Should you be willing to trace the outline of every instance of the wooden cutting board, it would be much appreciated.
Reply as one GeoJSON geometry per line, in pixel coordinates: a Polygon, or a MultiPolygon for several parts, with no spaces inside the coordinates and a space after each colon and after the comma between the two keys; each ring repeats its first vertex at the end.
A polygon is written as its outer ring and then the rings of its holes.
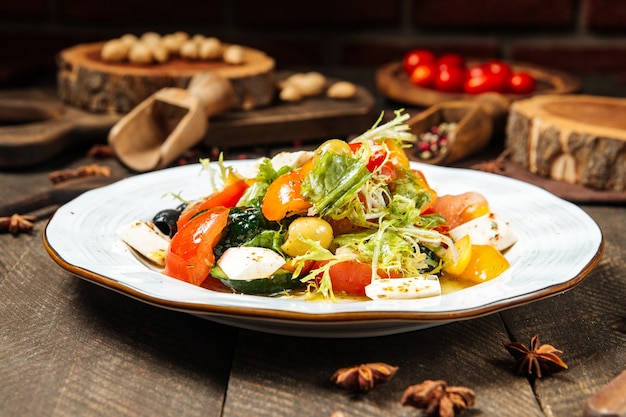
{"type": "Polygon", "coordinates": [[[533,173],[567,183],[578,184],[601,190],[626,191],[626,99],[585,95],[545,95],[515,102],[511,107],[506,130],[506,145],[512,161],[520,164],[533,173]]]}
{"type": "MultiPolygon", "coordinates": [[[[208,130],[203,140],[203,145],[227,148],[245,146],[289,144],[296,140],[309,140],[342,137],[369,129],[376,120],[375,99],[367,89],[359,86],[355,97],[351,99],[337,100],[323,96],[311,97],[297,103],[274,102],[268,106],[251,110],[233,110],[210,119],[208,130]]],[[[0,91],[0,169],[26,167],[46,161],[79,144],[105,143],[109,130],[122,116],[93,113],[63,103],[53,90],[32,89],[28,90],[0,91]]]]}

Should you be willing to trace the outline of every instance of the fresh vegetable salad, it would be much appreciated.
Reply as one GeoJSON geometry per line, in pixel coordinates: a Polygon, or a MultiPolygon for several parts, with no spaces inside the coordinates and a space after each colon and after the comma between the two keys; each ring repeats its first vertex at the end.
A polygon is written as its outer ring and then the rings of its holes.
{"type": "Polygon", "coordinates": [[[510,266],[502,252],[516,242],[508,224],[492,212],[485,197],[472,191],[459,195],[438,195],[421,172],[411,166],[404,150],[416,140],[406,124],[409,115],[399,110],[391,122],[381,123],[382,116],[372,128],[349,142],[333,139],[324,142],[316,150],[285,153],[251,163],[249,170],[235,170],[222,161],[203,162],[222,183],[215,192],[197,201],[185,201],[178,207],[161,211],[150,221],[138,221],[119,229],[118,234],[125,242],[163,269],[163,274],[195,285],[257,295],[302,294],[313,299],[334,299],[339,296],[364,297],[371,299],[406,299],[441,295],[441,278],[467,286],[495,278],[510,266]]]}

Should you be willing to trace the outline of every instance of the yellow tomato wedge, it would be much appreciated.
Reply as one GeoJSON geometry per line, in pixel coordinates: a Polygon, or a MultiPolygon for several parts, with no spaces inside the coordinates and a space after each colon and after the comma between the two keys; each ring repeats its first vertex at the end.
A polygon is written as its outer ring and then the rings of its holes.
{"type": "Polygon", "coordinates": [[[493,279],[509,268],[509,263],[502,253],[492,246],[486,245],[472,245],[471,252],[471,258],[466,268],[460,274],[455,275],[458,279],[467,281],[473,283],[481,283],[493,279]]]}
{"type": "Polygon", "coordinates": [[[449,274],[458,275],[462,273],[467,267],[471,259],[472,253],[472,247],[469,235],[465,235],[464,237],[454,242],[454,246],[457,253],[457,257],[456,261],[449,259],[444,262],[443,269],[444,272],[449,274]]]}

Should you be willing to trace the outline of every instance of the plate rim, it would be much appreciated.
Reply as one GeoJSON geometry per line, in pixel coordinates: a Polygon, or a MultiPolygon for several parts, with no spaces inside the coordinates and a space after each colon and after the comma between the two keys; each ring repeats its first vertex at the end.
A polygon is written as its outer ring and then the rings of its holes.
{"type": "MultiPolygon", "coordinates": [[[[219,305],[200,302],[171,300],[152,295],[83,266],[75,265],[65,260],[50,243],[47,235],[50,224],[54,221],[57,211],[50,217],[42,234],[43,243],[47,252],[58,265],[69,272],[85,280],[146,303],[168,309],[198,315],[219,315],[242,319],[248,318],[281,320],[297,323],[352,323],[368,321],[376,322],[394,320],[433,323],[454,321],[479,317],[510,308],[515,307],[562,293],[580,284],[596,266],[602,258],[605,243],[603,233],[594,219],[587,215],[596,227],[599,234],[599,240],[596,252],[577,274],[566,281],[547,286],[538,290],[526,292],[477,306],[463,309],[440,311],[408,311],[390,310],[327,312],[301,312],[267,307],[257,308],[246,306],[219,305]]],[[[549,194],[562,202],[574,205],[535,185],[511,178],[498,176],[505,181],[513,181],[549,194]]],[[[449,169],[463,171],[468,169],[448,167],[435,167],[428,165],[428,169],[449,169]]],[[[132,176],[106,186],[110,187],[120,182],[139,177],[132,176]]],[[[469,170],[477,174],[492,176],[493,174],[469,170]]],[[[96,192],[101,189],[95,189],[87,193],[96,192]]],[[[162,173],[167,170],[161,170],[153,173],[162,173]]],[[[239,164],[246,161],[235,161],[239,164]]],[[[419,166],[423,164],[411,162],[419,166]]],[[[254,159],[246,162],[253,163],[254,159]]]]}

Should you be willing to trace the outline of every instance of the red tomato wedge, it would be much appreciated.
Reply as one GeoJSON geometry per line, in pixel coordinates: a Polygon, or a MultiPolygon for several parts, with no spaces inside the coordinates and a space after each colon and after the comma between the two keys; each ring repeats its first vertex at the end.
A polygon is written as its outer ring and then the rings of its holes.
{"type": "Polygon", "coordinates": [[[179,229],[197,214],[204,210],[207,210],[216,207],[226,207],[230,208],[235,206],[248,187],[247,183],[241,179],[237,179],[222,190],[212,194],[201,200],[187,207],[181,214],[177,222],[177,227],[179,229]]]}
{"type": "MultiPolygon", "coordinates": [[[[334,293],[339,293],[343,292],[350,295],[356,295],[365,296],[365,286],[371,283],[372,269],[370,264],[365,263],[354,260],[349,260],[332,265],[329,269],[329,273],[334,293]]],[[[314,268],[317,268],[325,264],[326,262],[317,262],[314,268]]]]}
{"type": "Polygon", "coordinates": [[[168,276],[199,286],[209,275],[211,269],[215,263],[214,248],[221,238],[223,229],[227,226],[229,209],[221,206],[209,209],[199,214],[181,227],[171,240],[168,250],[164,272],[168,276]]]}

